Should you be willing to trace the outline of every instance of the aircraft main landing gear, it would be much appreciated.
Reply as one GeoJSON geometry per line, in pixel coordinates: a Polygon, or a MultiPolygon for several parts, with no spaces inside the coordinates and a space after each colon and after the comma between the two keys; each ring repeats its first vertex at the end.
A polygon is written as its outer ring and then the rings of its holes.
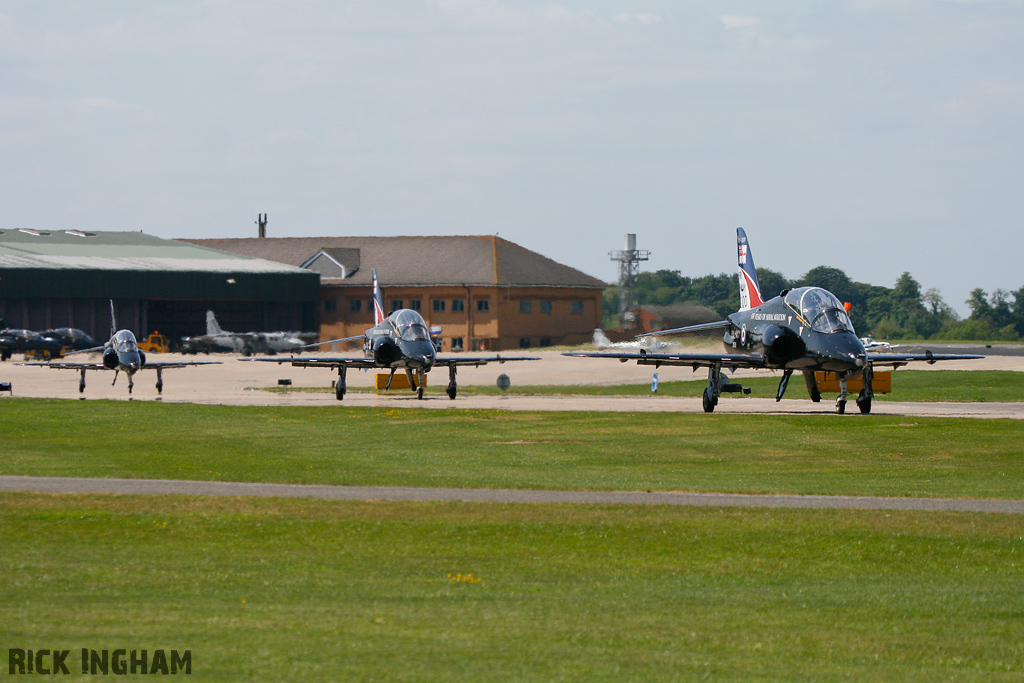
{"type": "Polygon", "coordinates": [[[338,369],[338,378],[335,384],[335,391],[336,399],[339,401],[343,400],[346,390],[346,373],[347,367],[343,362],[338,369]]]}
{"type": "Polygon", "coordinates": [[[451,400],[455,399],[457,394],[456,371],[456,365],[449,365],[449,383],[446,389],[446,393],[451,400]]]}
{"type": "Polygon", "coordinates": [[[704,391],[702,403],[704,412],[708,413],[712,413],[717,405],[721,390],[721,363],[715,363],[709,367],[709,373],[708,384],[704,391]]]}
{"type": "Polygon", "coordinates": [[[863,387],[856,401],[862,414],[868,414],[871,412],[873,393],[873,368],[870,363],[865,366],[862,375],[863,383],[863,387]]]}

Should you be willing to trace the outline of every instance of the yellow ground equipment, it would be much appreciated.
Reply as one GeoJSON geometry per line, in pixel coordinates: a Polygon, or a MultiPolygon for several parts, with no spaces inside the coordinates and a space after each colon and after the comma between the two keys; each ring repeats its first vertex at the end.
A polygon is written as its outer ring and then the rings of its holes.
{"type": "MultiPolygon", "coordinates": [[[[828,372],[815,372],[815,379],[820,393],[839,393],[840,389],[839,381],[834,373],[828,372]]],[[[874,394],[885,394],[891,392],[892,382],[892,371],[876,371],[873,375],[872,389],[874,394]]],[[[848,379],[847,384],[848,391],[853,394],[859,393],[863,388],[863,380],[859,377],[848,379]]]]}
{"type": "MultiPolygon", "coordinates": [[[[404,371],[396,371],[390,389],[411,389],[407,376],[404,371]]],[[[375,375],[375,385],[376,389],[384,389],[387,385],[390,373],[379,373],[375,375]]],[[[423,378],[423,384],[425,388],[428,385],[426,373],[423,378]]]]}
{"type": "Polygon", "coordinates": [[[145,340],[138,342],[139,349],[146,352],[165,353],[169,353],[169,341],[167,337],[156,332],[148,336],[145,340]]]}

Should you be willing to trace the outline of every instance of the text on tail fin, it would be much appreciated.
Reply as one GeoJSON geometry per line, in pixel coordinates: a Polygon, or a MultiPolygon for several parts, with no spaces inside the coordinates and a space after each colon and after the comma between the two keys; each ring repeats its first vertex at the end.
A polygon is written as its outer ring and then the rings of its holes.
{"type": "Polygon", "coordinates": [[[737,240],[739,275],[740,303],[740,310],[746,310],[761,305],[763,301],[758,284],[754,263],[745,231],[741,228],[737,228],[737,240]]]}

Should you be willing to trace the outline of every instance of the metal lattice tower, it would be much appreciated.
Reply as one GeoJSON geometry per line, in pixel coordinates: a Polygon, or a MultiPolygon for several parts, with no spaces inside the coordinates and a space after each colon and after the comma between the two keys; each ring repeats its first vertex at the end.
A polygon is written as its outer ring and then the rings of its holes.
{"type": "Polygon", "coordinates": [[[635,289],[640,263],[649,259],[650,251],[636,249],[636,234],[625,234],[625,249],[621,251],[614,251],[609,253],[611,260],[620,262],[619,292],[620,296],[619,312],[620,326],[624,329],[631,329],[636,326],[635,299],[635,289]]]}

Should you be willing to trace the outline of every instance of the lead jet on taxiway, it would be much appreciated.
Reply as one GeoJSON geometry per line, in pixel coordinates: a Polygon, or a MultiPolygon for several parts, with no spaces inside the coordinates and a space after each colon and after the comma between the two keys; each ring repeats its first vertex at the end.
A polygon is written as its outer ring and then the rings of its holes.
{"type": "Polygon", "coordinates": [[[128,390],[131,395],[134,386],[133,379],[135,373],[144,369],[156,369],[157,376],[156,389],[160,395],[163,387],[162,370],[198,365],[221,364],[220,361],[169,362],[159,361],[148,361],[145,353],[139,349],[135,336],[129,329],[116,329],[116,322],[113,301],[111,301],[111,337],[104,345],[67,353],[66,356],[82,353],[102,352],[101,362],[55,362],[21,363],[16,364],[51,368],[76,370],[80,372],[79,392],[84,394],[86,372],[92,370],[111,370],[115,372],[112,386],[116,381],[119,373],[123,371],[128,376],[128,390]]]}
{"type": "Polygon", "coordinates": [[[723,376],[723,369],[734,371],[739,368],[783,370],[783,374],[777,391],[776,402],[782,399],[793,370],[802,370],[811,401],[819,402],[821,397],[813,371],[828,371],[836,374],[840,384],[840,394],[836,402],[837,413],[844,414],[848,396],[847,381],[851,378],[862,377],[863,387],[856,401],[861,413],[871,412],[873,372],[875,367],[899,367],[915,361],[931,362],[983,358],[978,355],[920,353],[916,354],[882,353],[868,354],[862,341],[857,337],[844,305],[831,293],[821,287],[802,287],[783,291],[779,296],[766,301],[762,299],[747,238],[743,229],[737,228],[737,239],[740,288],[740,310],[721,321],[650,333],[640,337],[724,329],[723,341],[727,352],[722,354],[664,353],[598,353],[576,352],[563,354],[568,356],[612,358],[624,362],[635,360],[639,365],[709,367],[708,383],[703,395],[704,412],[713,412],[722,393],[744,391],[741,385],[730,382],[723,376]]]}
{"type": "Polygon", "coordinates": [[[336,399],[342,400],[346,391],[346,373],[349,368],[368,369],[390,369],[390,374],[386,388],[390,388],[395,372],[400,369],[405,371],[411,389],[422,399],[426,373],[436,366],[448,367],[449,381],[446,392],[450,399],[455,399],[457,394],[456,371],[457,366],[481,366],[492,362],[501,363],[512,361],[539,360],[535,357],[503,357],[499,355],[483,357],[439,357],[424,320],[418,312],[408,309],[399,309],[385,316],[376,271],[372,269],[374,316],[374,326],[361,335],[307,345],[316,346],[362,340],[364,357],[315,357],[282,359],[278,358],[242,358],[237,360],[250,361],[288,363],[296,367],[336,368],[338,376],[335,386],[336,399]]]}

